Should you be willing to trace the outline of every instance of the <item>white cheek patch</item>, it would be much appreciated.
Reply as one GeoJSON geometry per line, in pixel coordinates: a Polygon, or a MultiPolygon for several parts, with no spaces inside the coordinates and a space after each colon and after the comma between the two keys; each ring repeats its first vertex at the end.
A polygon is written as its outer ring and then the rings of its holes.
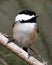
{"type": "Polygon", "coordinates": [[[28,20],[36,16],[32,15],[31,16],[29,15],[24,14],[20,14],[15,17],[15,21],[17,21],[28,20]]]}

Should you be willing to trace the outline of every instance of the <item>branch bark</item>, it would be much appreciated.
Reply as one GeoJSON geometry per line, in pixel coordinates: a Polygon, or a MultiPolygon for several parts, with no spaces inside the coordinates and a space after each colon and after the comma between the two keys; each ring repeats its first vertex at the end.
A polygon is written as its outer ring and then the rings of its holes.
{"type": "Polygon", "coordinates": [[[29,57],[27,52],[24,51],[24,50],[14,43],[13,42],[7,43],[8,42],[8,38],[6,38],[1,32],[0,34],[0,45],[1,45],[8,49],[21,58],[27,62],[28,64],[33,65],[45,65],[45,63],[43,63],[38,60],[32,56],[29,57]]]}

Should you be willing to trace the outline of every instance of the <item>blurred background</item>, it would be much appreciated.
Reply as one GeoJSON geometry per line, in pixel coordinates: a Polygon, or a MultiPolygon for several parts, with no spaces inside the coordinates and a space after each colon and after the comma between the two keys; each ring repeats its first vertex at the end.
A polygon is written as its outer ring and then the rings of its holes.
{"type": "MultiPolygon", "coordinates": [[[[8,33],[6,34],[11,35],[12,33],[12,24],[15,18],[15,17],[19,11],[24,10],[25,9],[26,11],[26,9],[35,11],[37,14],[39,16],[37,21],[39,30],[39,36],[37,41],[36,44],[35,44],[31,47],[39,53],[37,54],[40,54],[44,59],[45,60],[48,62],[48,65],[52,65],[52,0],[0,0],[0,32],[4,33],[8,33]]],[[[28,65],[27,63],[20,58],[15,55],[11,52],[2,46],[0,44],[0,65],[28,65]],[[4,63],[5,61],[5,64],[4,63]]]]}

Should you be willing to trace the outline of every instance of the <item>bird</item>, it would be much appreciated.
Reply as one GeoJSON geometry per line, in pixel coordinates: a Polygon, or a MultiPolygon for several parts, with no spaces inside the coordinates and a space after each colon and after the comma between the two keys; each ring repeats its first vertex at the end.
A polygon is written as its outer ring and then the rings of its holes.
{"type": "MultiPolygon", "coordinates": [[[[36,12],[29,10],[22,10],[24,11],[20,11],[15,17],[15,20],[13,24],[13,39],[17,41],[21,46],[21,48],[24,48],[22,49],[29,53],[28,48],[29,50],[31,46],[31,45],[37,41],[39,30],[38,31],[37,19],[38,15],[37,17],[36,12]]],[[[29,55],[30,55],[31,54],[29,54],[29,55]]]]}
{"type": "Polygon", "coordinates": [[[22,49],[28,53],[30,57],[31,55],[30,51],[31,49],[34,53],[37,53],[35,54],[39,56],[39,54],[31,48],[31,44],[32,46],[34,42],[35,43],[37,41],[38,37],[39,31],[37,23],[37,19],[38,15],[37,17],[36,12],[29,10],[22,10],[24,11],[20,11],[15,17],[15,21],[14,21],[12,26],[13,30],[13,36],[11,37],[10,35],[8,42],[7,43],[13,42],[16,41],[22,49]],[[30,49],[30,50],[29,50],[29,49],[30,49]]]}

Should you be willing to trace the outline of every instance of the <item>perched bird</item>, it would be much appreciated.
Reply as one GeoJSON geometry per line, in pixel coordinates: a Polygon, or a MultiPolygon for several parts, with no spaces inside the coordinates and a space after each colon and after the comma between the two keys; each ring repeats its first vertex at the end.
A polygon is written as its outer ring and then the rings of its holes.
{"type": "Polygon", "coordinates": [[[28,51],[28,50],[33,43],[35,43],[38,37],[38,30],[37,21],[37,17],[38,17],[34,11],[26,10],[19,12],[15,18],[15,20],[13,26],[13,37],[21,46],[27,53],[28,51]]]}

